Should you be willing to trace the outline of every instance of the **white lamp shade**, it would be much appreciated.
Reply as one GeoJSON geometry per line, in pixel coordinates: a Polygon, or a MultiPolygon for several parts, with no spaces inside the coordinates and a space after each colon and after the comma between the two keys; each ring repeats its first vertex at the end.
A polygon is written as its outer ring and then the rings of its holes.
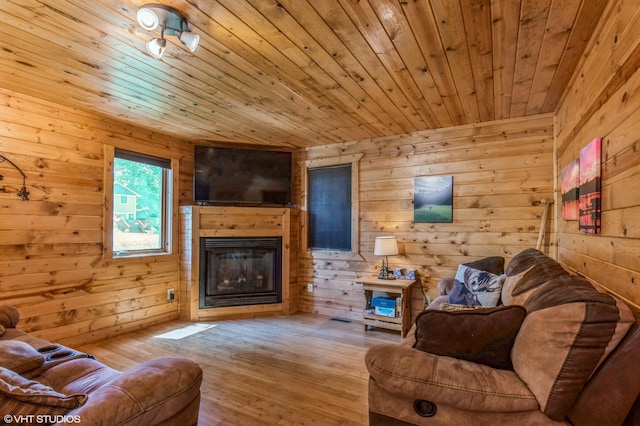
{"type": "Polygon", "coordinates": [[[392,255],[396,255],[399,253],[397,244],[397,240],[395,236],[385,236],[381,237],[376,237],[374,247],[374,255],[386,255],[384,256],[392,255]]]}
{"type": "Polygon", "coordinates": [[[158,59],[162,58],[164,52],[166,48],[166,40],[163,38],[155,38],[150,40],[146,45],[147,52],[153,57],[158,59]]]}
{"type": "Polygon", "coordinates": [[[192,52],[193,52],[197,49],[199,42],[199,35],[195,34],[191,32],[184,32],[184,31],[179,34],[179,40],[192,52]]]}

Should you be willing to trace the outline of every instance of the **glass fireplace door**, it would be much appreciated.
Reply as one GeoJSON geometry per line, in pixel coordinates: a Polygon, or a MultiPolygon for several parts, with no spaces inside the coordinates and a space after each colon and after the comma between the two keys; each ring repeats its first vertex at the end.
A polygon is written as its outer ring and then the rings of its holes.
{"type": "Polygon", "coordinates": [[[270,237],[250,238],[228,237],[221,238],[202,237],[200,247],[200,308],[278,303],[281,303],[282,273],[282,239],[278,237],[270,237]]]}

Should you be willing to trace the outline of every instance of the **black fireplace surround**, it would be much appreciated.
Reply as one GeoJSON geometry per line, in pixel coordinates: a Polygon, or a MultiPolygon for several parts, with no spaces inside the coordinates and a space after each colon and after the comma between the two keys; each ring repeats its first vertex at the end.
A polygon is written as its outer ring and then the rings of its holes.
{"type": "Polygon", "coordinates": [[[282,303],[282,237],[200,237],[200,308],[209,308],[282,303]]]}

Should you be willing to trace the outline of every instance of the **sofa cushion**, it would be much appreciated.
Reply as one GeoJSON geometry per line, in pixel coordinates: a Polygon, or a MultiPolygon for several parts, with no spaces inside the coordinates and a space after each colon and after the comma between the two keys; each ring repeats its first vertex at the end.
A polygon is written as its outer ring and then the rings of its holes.
{"type": "Polygon", "coordinates": [[[501,289],[501,300],[504,305],[515,304],[522,305],[526,301],[528,297],[551,279],[569,274],[559,263],[535,249],[526,249],[512,258],[505,271],[506,278],[501,289]]]}
{"type": "Polygon", "coordinates": [[[0,368],[0,412],[5,413],[10,413],[14,416],[27,415],[49,415],[53,416],[66,414],[71,410],[81,406],[86,402],[88,396],[81,394],[67,395],[57,392],[51,388],[36,381],[27,379],[12,371],[5,368],[0,368]]]}
{"type": "Polygon", "coordinates": [[[425,310],[416,317],[415,348],[436,355],[447,356],[470,361],[501,369],[511,369],[510,352],[519,329],[526,315],[525,308],[518,306],[501,306],[499,307],[452,311],[425,310]]]}
{"type": "Polygon", "coordinates": [[[161,358],[147,361],[116,375],[109,381],[103,379],[101,370],[94,374],[96,361],[85,357],[61,364],[49,370],[44,375],[51,384],[54,377],[69,373],[78,378],[57,390],[67,393],[80,393],[89,392],[91,402],[76,410],[73,414],[81,417],[82,423],[91,425],[112,424],[122,426],[131,426],[159,424],[185,424],[166,421],[184,408],[191,405],[192,401],[199,397],[202,378],[202,369],[194,362],[185,358],[161,358]],[[86,374],[80,373],[84,369],[88,369],[86,374]],[[97,388],[94,381],[101,382],[97,388]]]}
{"type": "MultiPolygon", "coordinates": [[[[538,409],[538,403],[527,387],[513,371],[497,369],[469,361],[427,353],[404,345],[390,344],[379,344],[371,347],[366,353],[365,363],[373,381],[386,391],[386,396],[393,395],[409,399],[411,403],[408,408],[413,411],[413,400],[422,399],[434,402],[439,407],[446,406],[461,410],[470,411],[472,415],[479,412],[524,412],[538,409]]],[[[474,424],[475,417],[471,417],[467,424],[474,424]]],[[[437,421],[433,424],[454,424],[437,421]]],[[[423,421],[435,420],[430,418],[423,421]]]]}
{"type": "Polygon", "coordinates": [[[47,385],[60,392],[70,394],[91,394],[102,387],[106,386],[122,375],[122,372],[116,370],[92,358],[76,358],[67,362],[56,365],[42,372],[38,379],[42,383],[47,385]]]}
{"type": "Polygon", "coordinates": [[[0,366],[20,374],[39,368],[45,362],[43,355],[31,346],[24,342],[15,340],[0,340],[0,366]]]}
{"type": "Polygon", "coordinates": [[[460,265],[458,268],[448,302],[452,304],[462,304],[472,306],[495,307],[499,302],[501,294],[501,289],[506,275],[496,275],[486,271],[472,268],[466,265],[460,265]]]}

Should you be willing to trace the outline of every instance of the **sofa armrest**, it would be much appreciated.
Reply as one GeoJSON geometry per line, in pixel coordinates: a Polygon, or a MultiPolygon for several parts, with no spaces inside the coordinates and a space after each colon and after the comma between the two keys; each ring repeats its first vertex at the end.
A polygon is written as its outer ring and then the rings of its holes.
{"type": "MultiPolygon", "coordinates": [[[[88,401],[81,407],[72,411],[69,415],[80,416],[82,424],[91,425],[105,424],[130,425],[152,425],[160,423],[188,407],[195,398],[199,398],[202,378],[202,370],[196,363],[185,358],[161,358],[145,362],[120,374],[88,393],[88,401]]],[[[85,376],[66,386],[65,391],[84,388],[90,389],[94,380],[99,380],[90,376],[85,376]]],[[[195,411],[195,422],[199,414],[195,411]]]]}
{"type": "Polygon", "coordinates": [[[538,409],[538,402],[526,386],[513,371],[495,369],[487,366],[453,358],[435,355],[412,348],[405,345],[381,344],[370,348],[365,357],[366,364],[372,379],[386,391],[399,396],[415,399],[421,399],[470,411],[513,412],[534,410],[538,409]]]}

